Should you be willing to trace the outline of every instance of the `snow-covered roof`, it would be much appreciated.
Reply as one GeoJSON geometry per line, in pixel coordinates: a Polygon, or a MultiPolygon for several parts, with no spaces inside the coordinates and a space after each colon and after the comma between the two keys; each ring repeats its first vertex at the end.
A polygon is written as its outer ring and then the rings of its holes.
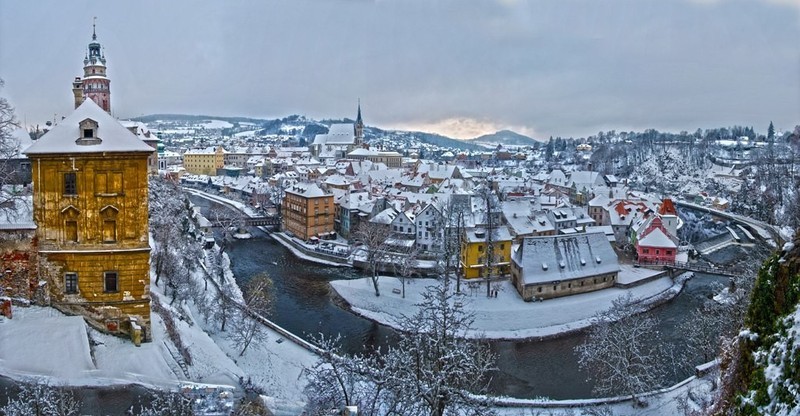
{"type": "MultiPolygon", "coordinates": [[[[205,155],[212,155],[216,154],[217,148],[217,147],[212,146],[210,147],[202,148],[188,149],[184,154],[184,155],[188,154],[205,155]]],[[[222,152],[223,154],[228,153],[223,147],[222,152]]]]}
{"type": "Polygon", "coordinates": [[[21,128],[14,128],[11,133],[11,138],[12,142],[10,143],[12,146],[16,146],[16,153],[13,157],[22,158],[26,158],[22,151],[28,148],[33,142],[29,133],[25,129],[21,128]]]}
{"type": "Polygon", "coordinates": [[[394,207],[390,207],[375,215],[370,221],[371,223],[386,224],[390,224],[399,213],[394,207]]]}
{"type": "MultiPolygon", "coordinates": [[[[465,232],[466,237],[465,239],[470,243],[484,242],[487,241],[487,230],[484,228],[473,228],[475,229],[470,229],[465,232]]],[[[503,242],[507,242],[513,240],[507,227],[503,226],[500,226],[493,229],[492,237],[492,241],[496,243],[503,242]]]]}
{"type": "Polygon", "coordinates": [[[151,153],[155,150],[146,144],[91,100],[85,100],[79,107],[47,133],[37,140],[23,152],[28,155],[39,154],[120,152],[142,152],[151,153]],[[94,135],[96,144],[77,144],[83,136],[79,123],[89,118],[98,124],[94,135]]]}
{"type": "Polygon", "coordinates": [[[522,279],[525,284],[535,284],[578,279],[598,275],[619,272],[620,268],[617,257],[604,233],[579,234],[526,238],[516,251],[512,255],[512,259],[522,270],[522,279]]]}
{"type": "Polygon", "coordinates": [[[666,248],[677,248],[676,244],[659,228],[655,228],[644,237],[637,242],[639,246],[653,247],[666,248]]]}
{"type": "Polygon", "coordinates": [[[362,148],[358,148],[347,154],[349,156],[376,156],[380,153],[378,152],[373,150],[362,148]]]}
{"type": "Polygon", "coordinates": [[[322,197],[328,195],[320,187],[313,183],[301,183],[290,187],[285,190],[285,192],[302,196],[306,198],[322,197]]]}
{"type": "Polygon", "coordinates": [[[319,134],[315,136],[314,145],[347,145],[355,143],[355,132],[353,124],[347,123],[337,123],[331,125],[327,134],[319,134]]]}

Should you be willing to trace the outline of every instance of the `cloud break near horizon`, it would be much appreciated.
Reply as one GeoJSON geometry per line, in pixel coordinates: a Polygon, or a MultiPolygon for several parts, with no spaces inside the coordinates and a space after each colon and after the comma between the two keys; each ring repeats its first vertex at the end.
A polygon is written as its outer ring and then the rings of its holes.
{"type": "Polygon", "coordinates": [[[584,136],[607,130],[642,130],[648,128],[675,131],[745,124],[763,132],[771,120],[778,129],[788,130],[800,123],[800,2],[793,0],[736,1],[732,0],[652,1],[453,1],[312,1],[162,2],[151,0],[133,3],[78,1],[13,2],[0,0],[0,77],[7,83],[1,92],[16,106],[18,118],[32,125],[71,112],[71,80],[81,73],[85,48],[91,37],[92,16],[97,16],[97,33],[108,60],[114,115],[123,118],[156,113],[174,113],[273,118],[299,113],[315,118],[353,118],[359,98],[367,125],[433,132],[460,138],[469,138],[507,128],[536,138],[584,136]]]}

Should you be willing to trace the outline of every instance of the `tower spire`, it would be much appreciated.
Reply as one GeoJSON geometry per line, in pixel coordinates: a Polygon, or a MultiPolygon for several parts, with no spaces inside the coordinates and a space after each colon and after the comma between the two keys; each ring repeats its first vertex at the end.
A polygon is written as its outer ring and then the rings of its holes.
{"type": "Polygon", "coordinates": [[[103,46],[97,41],[96,26],[96,15],[92,23],[92,39],[88,46],[87,52],[84,59],[84,72],[83,77],[77,77],[73,82],[74,103],[76,108],[87,98],[94,100],[101,108],[110,113],[110,81],[106,73],[106,60],[103,46]]]}
{"type": "Polygon", "coordinates": [[[364,124],[362,118],[360,102],[360,97],[358,100],[358,105],[357,118],[354,126],[355,144],[359,148],[363,143],[363,132],[364,124]]]}

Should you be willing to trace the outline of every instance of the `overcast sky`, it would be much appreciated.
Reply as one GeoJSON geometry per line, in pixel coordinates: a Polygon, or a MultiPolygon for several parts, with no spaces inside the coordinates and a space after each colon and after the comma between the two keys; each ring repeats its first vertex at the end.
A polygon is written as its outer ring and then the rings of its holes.
{"type": "Polygon", "coordinates": [[[32,125],[72,111],[71,80],[82,73],[82,62],[91,34],[92,17],[97,15],[97,35],[105,50],[111,82],[113,114],[121,118],[156,113],[181,113],[275,118],[297,113],[316,118],[354,118],[359,97],[366,124],[386,128],[422,129],[464,138],[507,127],[536,138],[582,136],[609,130],[690,130],[741,124],[765,133],[769,120],[785,131],[800,123],[800,0],[735,1],[731,0],[529,1],[212,1],[0,1],[0,76],[6,84],[0,94],[11,99],[20,120],[32,125]]]}

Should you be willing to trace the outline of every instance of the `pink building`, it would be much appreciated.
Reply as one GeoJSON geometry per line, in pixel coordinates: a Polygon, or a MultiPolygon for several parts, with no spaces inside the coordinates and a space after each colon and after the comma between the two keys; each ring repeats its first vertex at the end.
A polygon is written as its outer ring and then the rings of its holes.
{"type": "Polygon", "coordinates": [[[638,261],[642,263],[674,263],[677,252],[677,245],[663,224],[661,218],[655,217],[650,223],[641,235],[636,243],[638,261]]]}

